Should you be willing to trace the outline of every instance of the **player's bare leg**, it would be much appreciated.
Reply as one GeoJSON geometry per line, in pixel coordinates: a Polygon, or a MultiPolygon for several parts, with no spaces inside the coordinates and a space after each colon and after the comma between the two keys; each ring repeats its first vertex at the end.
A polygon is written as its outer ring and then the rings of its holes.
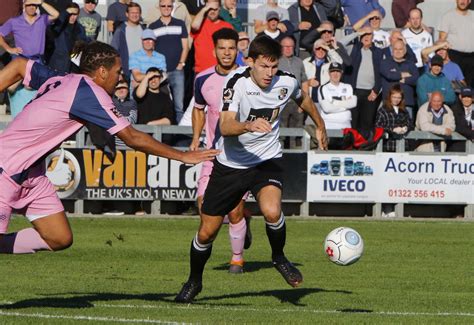
{"type": "Polygon", "coordinates": [[[34,253],[38,251],[46,250],[55,251],[65,249],[72,245],[73,239],[73,235],[64,211],[54,214],[32,221],[34,228],[26,228],[14,233],[0,235],[0,253],[13,254],[21,254],[34,253]]]}
{"type": "Polygon", "coordinates": [[[300,285],[303,280],[303,278],[300,272],[285,256],[283,251],[286,241],[286,225],[284,216],[281,210],[281,189],[273,185],[269,185],[262,188],[257,195],[257,200],[261,211],[264,216],[266,223],[266,231],[272,250],[272,261],[274,266],[291,286],[296,287],[300,285]]]}
{"type": "Polygon", "coordinates": [[[190,274],[187,282],[183,286],[181,290],[175,298],[175,302],[182,303],[190,303],[194,298],[202,289],[202,277],[205,265],[211,254],[212,250],[212,244],[218,233],[223,221],[223,216],[210,216],[201,213],[201,221],[199,229],[191,244],[190,255],[190,274]]]}

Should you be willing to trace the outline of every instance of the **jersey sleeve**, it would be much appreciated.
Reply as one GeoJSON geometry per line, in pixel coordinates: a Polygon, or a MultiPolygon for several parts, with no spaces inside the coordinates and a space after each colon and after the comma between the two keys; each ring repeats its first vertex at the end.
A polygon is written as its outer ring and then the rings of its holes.
{"type": "Polygon", "coordinates": [[[24,79],[23,80],[23,84],[28,87],[38,90],[47,80],[53,77],[60,76],[64,76],[66,73],[59,72],[48,67],[31,60],[28,60],[24,79]]]}
{"type": "Polygon", "coordinates": [[[206,79],[207,78],[201,77],[203,76],[199,76],[195,79],[194,86],[194,98],[195,100],[194,107],[201,109],[204,109],[207,104],[207,103],[202,93],[202,88],[206,79]]]}
{"type": "Polygon", "coordinates": [[[70,110],[70,114],[80,119],[94,124],[106,130],[110,134],[114,134],[130,125],[126,118],[122,117],[122,116],[115,107],[111,98],[103,89],[82,78],[79,84],[70,110]]]}
{"type": "Polygon", "coordinates": [[[294,87],[293,91],[291,95],[291,98],[296,102],[300,102],[302,99],[302,91],[300,86],[299,83],[296,78],[293,78],[294,82],[294,87]]]}

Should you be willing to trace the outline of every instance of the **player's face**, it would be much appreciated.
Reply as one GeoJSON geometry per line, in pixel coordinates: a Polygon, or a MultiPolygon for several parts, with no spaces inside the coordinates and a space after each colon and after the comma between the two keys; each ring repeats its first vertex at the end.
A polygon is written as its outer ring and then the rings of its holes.
{"type": "Polygon", "coordinates": [[[103,83],[102,88],[104,88],[109,95],[112,95],[118,82],[122,71],[121,62],[120,58],[116,57],[118,58],[115,58],[115,64],[108,70],[107,71],[105,79],[103,83]]]}
{"type": "Polygon", "coordinates": [[[279,63],[278,59],[273,61],[270,59],[261,55],[254,61],[251,57],[249,60],[249,65],[251,69],[250,73],[253,81],[262,89],[269,87],[272,82],[273,77],[275,76],[278,69],[278,63],[279,63]]]}
{"type": "Polygon", "coordinates": [[[235,60],[237,55],[237,45],[235,40],[231,40],[219,39],[215,47],[215,53],[218,64],[219,65],[226,69],[231,68],[235,64],[235,60]]]}

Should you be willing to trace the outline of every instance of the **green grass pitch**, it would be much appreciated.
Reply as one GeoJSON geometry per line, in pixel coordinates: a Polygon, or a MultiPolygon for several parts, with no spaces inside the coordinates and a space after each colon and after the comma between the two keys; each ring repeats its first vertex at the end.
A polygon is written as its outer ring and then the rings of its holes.
{"type": "MultiPolygon", "coordinates": [[[[265,233],[263,219],[255,217],[252,223],[254,238],[253,245],[245,254],[247,272],[241,275],[232,275],[227,272],[227,263],[230,257],[227,226],[224,225],[214,245],[212,256],[206,267],[203,290],[192,305],[177,305],[171,302],[187,277],[190,243],[199,223],[197,219],[108,219],[70,218],[75,237],[74,246],[62,252],[50,253],[43,252],[32,255],[1,255],[0,271],[1,275],[0,324],[113,324],[117,323],[134,324],[190,323],[195,324],[429,324],[474,324],[474,222],[457,221],[415,221],[307,219],[288,217],[286,254],[300,269],[305,277],[301,287],[294,289],[288,286],[270,263],[270,250],[265,233]],[[342,225],[352,227],[361,234],[365,242],[365,253],[361,260],[352,266],[343,267],[330,263],[323,254],[322,242],[329,230],[342,225]]],[[[23,218],[14,218],[10,231],[27,226],[23,218]]]]}

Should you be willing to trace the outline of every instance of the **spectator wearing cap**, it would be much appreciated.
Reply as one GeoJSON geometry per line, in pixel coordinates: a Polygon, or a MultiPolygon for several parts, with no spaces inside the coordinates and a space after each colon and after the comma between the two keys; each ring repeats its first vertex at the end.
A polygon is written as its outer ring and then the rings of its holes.
{"type": "Polygon", "coordinates": [[[25,0],[23,4],[23,13],[19,16],[10,19],[0,27],[0,46],[13,56],[21,55],[38,62],[42,61],[45,48],[46,30],[48,25],[59,17],[59,12],[50,5],[40,0],[25,0]],[[4,37],[12,32],[15,42],[15,47],[9,46],[5,41],[4,37]],[[41,5],[48,14],[39,14],[38,9],[41,5]]]}
{"type": "Polygon", "coordinates": [[[278,27],[282,32],[286,32],[286,26],[283,22],[289,20],[289,14],[287,9],[282,7],[278,5],[278,0],[267,0],[265,3],[257,7],[253,12],[254,31],[257,35],[262,32],[266,29],[266,17],[268,12],[273,11],[278,13],[280,22],[278,27]]]}
{"type": "Polygon", "coordinates": [[[246,60],[248,56],[248,52],[250,41],[248,34],[244,31],[240,31],[242,32],[239,32],[239,39],[237,44],[238,52],[236,60],[236,63],[240,66],[245,66],[247,65],[246,60]]]}
{"type": "Polygon", "coordinates": [[[278,26],[280,22],[278,13],[274,11],[271,11],[267,13],[266,18],[266,27],[264,31],[256,35],[258,36],[255,37],[267,36],[279,42],[281,41],[281,40],[285,35],[279,28],[278,30],[278,26]]]}
{"type": "MultiPolygon", "coordinates": [[[[453,112],[456,126],[455,131],[472,141],[474,141],[474,112],[473,97],[474,93],[472,89],[473,88],[465,87],[460,90],[459,99],[452,107],[453,112]]],[[[454,142],[448,149],[448,151],[456,151],[461,152],[465,151],[465,142],[454,142]]]]}
{"type": "Polygon", "coordinates": [[[311,52],[315,41],[319,39],[323,40],[329,49],[334,49],[339,55],[342,59],[342,62],[345,68],[349,67],[352,63],[350,57],[342,43],[338,42],[335,37],[335,33],[334,24],[329,21],[323,21],[318,28],[309,32],[301,41],[300,46],[304,47],[308,52],[311,52]]]}
{"type": "Polygon", "coordinates": [[[415,98],[415,88],[419,73],[414,61],[406,59],[407,47],[403,41],[399,40],[392,43],[393,51],[393,55],[382,60],[380,68],[380,72],[382,79],[382,86],[383,98],[386,99],[391,88],[395,84],[399,83],[404,94],[406,108],[410,115],[410,117],[413,121],[413,110],[416,105],[415,98]]]}
{"type": "Polygon", "coordinates": [[[446,41],[442,41],[438,40],[433,46],[423,49],[421,53],[422,59],[425,65],[425,71],[429,72],[429,63],[431,59],[430,56],[437,54],[443,58],[443,74],[450,80],[454,90],[457,92],[462,88],[466,87],[466,84],[463,72],[458,64],[450,60],[448,51],[449,49],[449,43],[446,41]]]}
{"type": "MultiPolygon", "coordinates": [[[[421,131],[430,132],[437,135],[445,136],[449,136],[455,131],[455,119],[452,110],[444,102],[443,94],[438,91],[434,91],[431,95],[428,102],[425,103],[420,107],[416,116],[416,128],[421,131]]],[[[447,145],[445,141],[440,141],[424,140],[420,142],[415,150],[423,152],[445,152],[447,145]]]]}
{"type": "Polygon", "coordinates": [[[142,38],[141,38],[144,27],[140,24],[141,14],[141,8],[139,4],[134,2],[130,2],[127,7],[127,13],[126,11],[127,21],[123,24],[122,24],[115,30],[111,44],[119,53],[124,73],[128,79],[130,78],[129,59],[132,54],[142,49],[142,38]]]}
{"type": "Polygon", "coordinates": [[[439,32],[439,40],[448,41],[450,45],[449,54],[451,60],[458,64],[461,68],[464,74],[467,85],[471,87],[474,85],[474,38],[472,37],[474,34],[474,13],[469,8],[470,0],[456,0],[456,8],[445,13],[442,17],[438,28],[439,32]]]}
{"type": "Polygon", "coordinates": [[[343,8],[345,14],[349,23],[349,25],[353,25],[365,16],[374,10],[379,11],[383,18],[385,15],[385,9],[380,5],[379,0],[341,0],[341,4],[343,8]]]}
{"type": "Polygon", "coordinates": [[[225,28],[232,28],[231,24],[219,18],[220,6],[220,0],[207,0],[205,6],[199,12],[194,19],[191,26],[191,35],[194,39],[195,57],[195,65],[194,70],[196,74],[218,63],[217,62],[213,51],[214,47],[212,36],[216,31],[225,28]]]}
{"type": "Polygon", "coordinates": [[[381,28],[383,17],[379,10],[373,10],[353,25],[353,30],[358,31],[365,26],[369,26],[373,31],[373,42],[376,47],[383,49],[390,45],[390,33],[382,29],[381,28]]]}
{"type": "Polygon", "coordinates": [[[172,17],[173,4],[173,0],[159,0],[160,18],[148,26],[154,33],[156,37],[155,45],[155,49],[158,53],[163,54],[166,59],[166,68],[168,80],[170,85],[173,97],[176,120],[179,122],[183,115],[183,106],[185,87],[185,74],[184,70],[189,51],[189,35],[184,21],[176,18],[172,17]]]}
{"type": "MultiPolygon", "coordinates": [[[[131,55],[129,62],[129,67],[131,71],[135,85],[142,81],[145,76],[147,70],[152,67],[156,67],[162,71],[166,71],[166,60],[165,56],[155,51],[155,43],[156,37],[154,33],[151,29],[145,29],[142,33],[141,38],[142,44],[142,48],[131,55]]],[[[132,84],[133,88],[136,87],[132,84]]]]}
{"type": "Polygon", "coordinates": [[[54,50],[48,63],[48,66],[60,72],[70,72],[71,64],[71,59],[70,57],[75,43],[79,41],[86,42],[91,41],[86,35],[84,27],[77,21],[80,9],[78,4],[72,3],[67,7],[66,11],[61,12],[60,16],[52,29],[54,36],[54,50]]]}
{"type": "Polygon", "coordinates": [[[93,40],[97,40],[98,35],[101,29],[102,16],[95,10],[97,5],[97,0],[84,0],[84,6],[80,10],[79,14],[78,21],[84,28],[86,32],[86,36],[93,40]]]}
{"type": "Polygon", "coordinates": [[[119,26],[124,23],[128,20],[127,16],[127,12],[128,4],[132,1],[128,0],[119,0],[109,5],[106,16],[107,29],[109,33],[114,33],[119,26]]]}
{"type": "Polygon", "coordinates": [[[241,32],[243,30],[241,18],[237,15],[237,1],[235,0],[223,0],[222,7],[220,11],[220,15],[223,20],[231,24],[233,27],[237,32],[241,32]]]}
{"type": "Polygon", "coordinates": [[[329,64],[332,62],[344,63],[341,57],[335,49],[329,47],[323,39],[318,39],[313,46],[313,55],[303,60],[303,63],[308,81],[309,93],[312,98],[313,102],[318,103],[318,97],[317,93],[319,86],[328,82],[329,80],[329,64]]]}
{"type": "Polygon", "coordinates": [[[372,42],[373,38],[372,29],[370,27],[358,30],[362,34],[359,40],[356,41],[351,52],[352,66],[347,69],[347,73],[345,81],[351,84],[358,99],[357,107],[351,110],[352,116],[352,127],[359,129],[372,129],[374,126],[375,118],[379,104],[379,94],[381,90],[382,83],[380,73],[380,68],[382,60],[382,50],[372,42]]]}
{"type": "Polygon", "coordinates": [[[311,55],[307,48],[300,48],[300,41],[302,41],[310,31],[319,27],[323,21],[328,21],[325,8],[319,1],[309,0],[298,0],[297,2],[291,5],[288,9],[289,17],[295,31],[298,31],[294,34],[296,41],[296,52],[298,56],[303,59],[311,55]]]}
{"type": "Polygon", "coordinates": [[[443,59],[440,55],[436,55],[431,58],[430,65],[430,70],[426,73],[421,76],[417,81],[416,90],[417,90],[418,106],[420,106],[428,101],[431,93],[438,91],[442,93],[446,104],[451,105],[455,103],[456,97],[455,93],[448,78],[443,74],[443,59]]]}
{"type": "Polygon", "coordinates": [[[329,66],[329,82],[319,87],[318,94],[318,104],[317,106],[324,121],[327,129],[342,129],[351,127],[351,114],[350,110],[357,106],[357,97],[353,94],[353,90],[351,84],[342,83],[341,80],[344,69],[342,64],[337,62],[332,62],[329,66]]]}
{"type": "Polygon", "coordinates": [[[168,95],[160,91],[160,84],[163,77],[162,71],[154,67],[152,67],[147,70],[145,75],[138,86],[135,90],[133,96],[138,105],[138,124],[159,125],[169,125],[174,124],[174,114],[173,103],[168,95]]]}
{"type": "MultiPolygon", "coordinates": [[[[279,70],[291,73],[296,78],[302,89],[306,93],[308,93],[308,89],[307,78],[302,60],[299,57],[295,56],[295,39],[291,36],[285,36],[280,42],[282,49],[282,55],[279,60],[278,68],[279,70]]],[[[283,127],[302,128],[304,123],[304,112],[298,107],[294,101],[289,101],[280,115],[280,126],[283,127]]],[[[284,147],[289,148],[301,147],[301,138],[287,137],[284,141],[284,147]]]]}

